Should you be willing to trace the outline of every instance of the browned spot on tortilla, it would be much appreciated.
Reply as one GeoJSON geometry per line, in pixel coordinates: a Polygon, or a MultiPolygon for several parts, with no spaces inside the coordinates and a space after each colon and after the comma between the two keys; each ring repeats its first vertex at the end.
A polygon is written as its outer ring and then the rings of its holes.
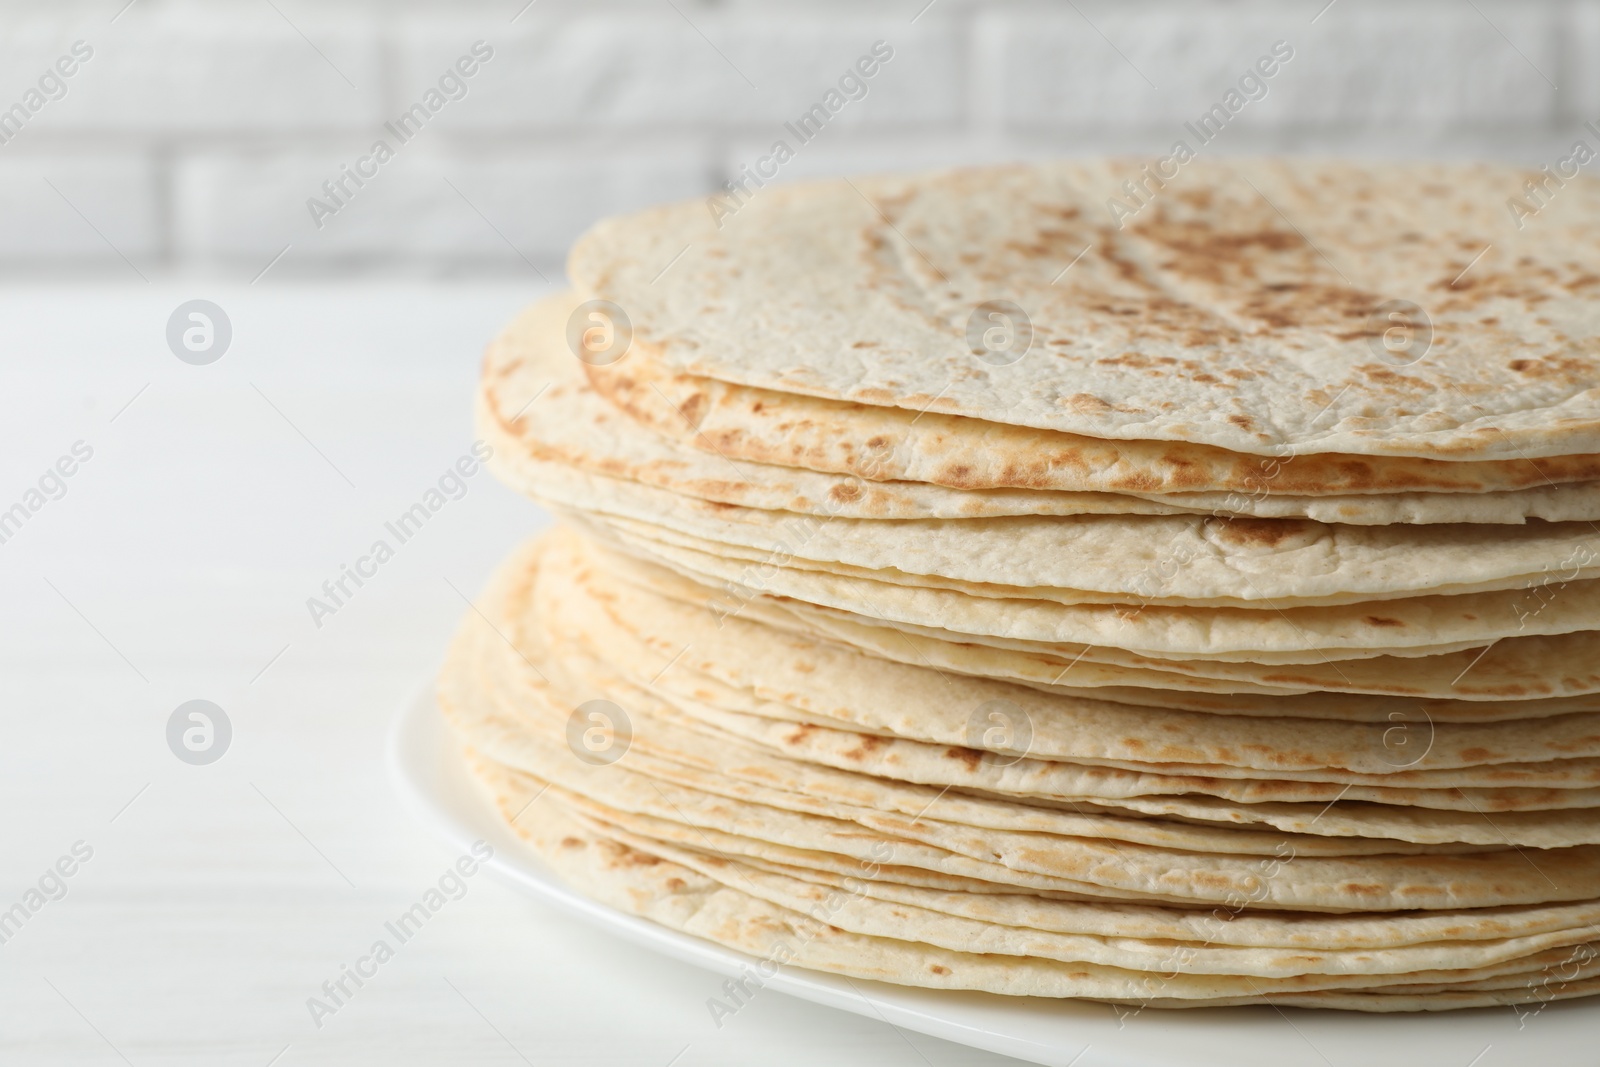
{"type": "Polygon", "coordinates": [[[807,740],[810,734],[815,732],[817,728],[810,724],[800,724],[793,732],[784,738],[786,744],[793,745],[797,745],[807,740]]]}
{"type": "Polygon", "coordinates": [[[1178,361],[1175,357],[1161,356],[1152,356],[1134,352],[1125,352],[1115,356],[1102,358],[1095,361],[1095,365],[1114,366],[1121,366],[1138,369],[1175,365],[1178,361]]]}
{"type": "Polygon", "coordinates": [[[700,412],[701,406],[705,401],[704,393],[695,392],[685,399],[678,410],[686,422],[692,426],[696,425],[698,421],[697,417],[700,412]]]}
{"type": "Polygon", "coordinates": [[[874,735],[858,735],[858,745],[842,754],[847,758],[860,761],[888,744],[890,740],[874,735]]]}
{"type": "Polygon", "coordinates": [[[969,772],[974,771],[980,763],[984,754],[979,750],[963,747],[953,746],[945,750],[945,757],[961,761],[969,772]]]}
{"type": "Polygon", "coordinates": [[[1231,876],[1219,874],[1215,872],[1202,869],[1197,869],[1191,873],[1189,877],[1196,887],[1213,891],[1222,891],[1235,889],[1235,881],[1231,876]]]}
{"type": "Polygon", "coordinates": [[[654,866],[664,862],[660,857],[633,849],[627,849],[621,859],[630,866],[654,866]]]}
{"type": "Polygon", "coordinates": [[[1552,354],[1535,359],[1518,358],[1506,364],[1513,371],[1536,379],[1550,379],[1558,383],[1581,384],[1592,382],[1595,374],[1595,365],[1590,361],[1571,358],[1552,354]]]}
{"type": "Polygon", "coordinates": [[[1078,413],[1097,414],[1103,414],[1114,410],[1112,405],[1099,397],[1085,393],[1077,393],[1063,399],[1060,403],[1078,413]]]}
{"type": "Polygon", "coordinates": [[[1287,520],[1246,518],[1231,518],[1217,524],[1215,528],[1221,541],[1234,545],[1256,547],[1275,547],[1285,540],[1303,533],[1314,525],[1308,521],[1291,519],[1287,520]]]}
{"type": "Polygon", "coordinates": [[[1389,628],[1394,627],[1404,627],[1405,623],[1400,620],[1385,617],[1369,615],[1364,618],[1365,622],[1372,626],[1389,628]]]}

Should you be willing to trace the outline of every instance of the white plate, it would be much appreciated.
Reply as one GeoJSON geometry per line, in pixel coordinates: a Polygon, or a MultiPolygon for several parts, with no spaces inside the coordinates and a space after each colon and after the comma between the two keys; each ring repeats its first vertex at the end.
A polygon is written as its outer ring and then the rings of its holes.
{"type": "MultiPolygon", "coordinates": [[[[1164,1011],[1152,1009],[1120,1019],[1111,1007],[1092,1003],[915,989],[786,967],[764,983],[765,988],[888,1022],[903,1028],[1036,1063],[1090,1067],[1282,1067],[1287,1063],[1335,1067],[1554,1067],[1597,1062],[1593,1050],[1600,1033],[1600,999],[1549,1004],[1535,1014],[1522,1015],[1510,1007],[1439,1013],[1383,1015],[1261,1007],[1164,1011]]],[[[429,692],[420,693],[401,713],[390,737],[390,763],[400,795],[408,807],[458,849],[482,838],[496,849],[489,869],[503,880],[594,925],[679,960],[731,977],[756,964],[756,959],[591,901],[560,883],[507,826],[473,782],[429,692]]]]}

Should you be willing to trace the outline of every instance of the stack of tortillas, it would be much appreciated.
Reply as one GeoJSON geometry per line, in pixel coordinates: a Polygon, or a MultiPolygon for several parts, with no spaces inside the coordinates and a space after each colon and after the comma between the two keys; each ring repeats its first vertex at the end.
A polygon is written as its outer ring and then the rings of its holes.
{"type": "Polygon", "coordinates": [[[487,352],[478,416],[502,477],[556,511],[563,525],[511,557],[462,627],[440,681],[443,707],[504,813],[558,875],[601,900],[762,960],[911,985],[1159,1006],[1271,1003],[1384,1011],[1537,1003],[1600,991],[1600,182],[1573,178],[1521,229],[1504,205],[1528,175],[1492,168],[1192,163],[1168,182],[1125,187],[1132,163],[1029,166],[755,190],[732,216],[693,202],[600,223],[569,262],[575,290],[532,307],[487,352]]]}

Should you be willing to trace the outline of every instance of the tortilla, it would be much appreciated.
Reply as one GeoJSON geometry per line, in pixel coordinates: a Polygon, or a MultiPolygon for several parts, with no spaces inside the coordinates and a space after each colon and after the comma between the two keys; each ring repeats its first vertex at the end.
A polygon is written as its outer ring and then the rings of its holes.
{"type": "Polygon", "coordinates": [[[677,204],[598,224],[572,250],[573,291],[541,300],[488,348],[476,420],[499,476],[558,515],[559,528],[513,553],[462,623],[439,676],[439,705],[480,782],[545,864],[598,901],[771,963],[939,989],[1102,1000],[1127,1009],[1269,1003],[1384,1012],[1539,1002],[1600,992],[1600,182],[1580,176],[1525,229],[1494,206],[1527,176],[1506,167],[1187,161],[1181,177],[1123,183],[1138,167],[1102,159],[765,189],[731,217],[677,204]]]}
{"type": "Polygon", "coordinates": [[[707,379],[911,414],[927,410],[984,423],[1133,443],[1184,443],[1246,455],[1438,457],[1446,464],[1499,463],[1472,476],[1475,491],[1518,487],[1535,459],[1599,453],[1600,310],[1592,294],[1600,274],[1600,181],[1581,176],[1568,182],[1537,229],[1518,230],[1502,205],[1532,174],[1508,167],[1195,160],[1172,190],[1115,227],[1105,207],[1135,163],[1106,160],[956,170],[918,176],[820,182],[764,190],[723,226],[696,200],[601,221],[574,246],[567,268],[581,292],[622,306],[653,363],[707,379]],[[1430,322],[1425,350],[1419,321],[1391,319],[1381,308],[1397,297],[1421,304],[1430,322]],[[1032,341],[1020,356],[1022,327],[978,312],[1000,299],[1026,314],[1032,341]],[[968,342],[975,311],[978,331],[1001,330],[995,344],[968,342]]]}
{"type": "Polygon", "coordinates": [[[1236,515],[1266,518],[1300,518],[1354,525],[1453,523],[1519,524],[1533,518],[1554,522],[1600,520],[1600,483],[1537,484],[1525,489],[1488,493],[1406,491],[1335,496],[1297,496],[1280,492],[1267,479],[1262,491],[1155,493],[952,488],[924,482],[876,480],[746,460],[735,463],[697,440],[698,447],[680,443],[676,425],[668,435],[654,431],[610,403],[595,391],[564,340],[565,323],[580,302],[575,294],[558,292],[532,305],[488,347],[477,404],[477,427],[494,451],[494,468],[506,482],[531,495],[546,495],[552,481],[583,474],[628,481],[696,500],[815,515],[885,519],[973,518],[1012,515],[1236,515]]]}

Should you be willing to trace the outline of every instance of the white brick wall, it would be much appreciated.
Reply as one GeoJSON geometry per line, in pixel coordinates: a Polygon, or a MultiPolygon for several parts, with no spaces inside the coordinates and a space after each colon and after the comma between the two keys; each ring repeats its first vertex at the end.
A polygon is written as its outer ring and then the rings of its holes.
{"type": "Polygon", "coordinates": [[[63,0],[48,7],[0,0],[0,110],[15,102],[78,39],[95,53],[0,151],[0,275],[72,272],[132,277],[191,272],[249,280],[287,247],[268,278],[353,273],[558,273],[565,247],[594,217],[659,200],[697,196],[758,155],[880,38],[895,52],[856,101],[784,170],[784,178],[1050,155],[1161,150],[1279,38],[1296,54],[1211,150],[1236,153],[1283,151],[1546,160],[1600,113],[1600,7],[1577,0],[1338,0],[1318,16],[1326,0],[1130,0],[1124,3],[993,0],[757,0],[496,0],[135,0],[63,0]],[[495,52],[413,140],[401,147],[383,129],[480,38],[495,52]],[[399,151],[336,215],[315,226],[305,202],[383,136],[399,151]]]}

